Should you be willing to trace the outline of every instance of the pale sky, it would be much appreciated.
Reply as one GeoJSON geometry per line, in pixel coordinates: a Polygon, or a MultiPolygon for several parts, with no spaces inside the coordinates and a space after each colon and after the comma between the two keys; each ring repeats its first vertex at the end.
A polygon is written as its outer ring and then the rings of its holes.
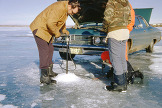
{"type": "MultiPolygon", "coordinates": [[[[36,16],[48,6],[53,3],[57,1],[58,0],[0,0],[0,25],[28,25],[33,21],[36,16]]],[[[152,12],[152,14],[150,22],[151,24],[156,23],[162,23],[162,0],[129,0],[132,5],[133,8],[154,8],[152,12]]],[[[68,25],[73,25],[73,22],[68,17],[67,24],[68,25]]]]}

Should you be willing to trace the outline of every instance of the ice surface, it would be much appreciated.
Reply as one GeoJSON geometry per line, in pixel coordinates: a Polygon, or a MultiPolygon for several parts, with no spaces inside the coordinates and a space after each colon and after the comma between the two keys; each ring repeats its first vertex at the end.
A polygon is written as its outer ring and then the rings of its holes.
{"type": "Polygon", "coordinates": [[[142,83],[138,84],[128,85],[128,89],[126,93],[110,92],[103,89],[104,86],[110,83],[111,79],[107,79],[105,73],[108,71],[109,67],[105,67],[104,72],[102,73],[100,56],[77,55],[74,59],[76,66],[76,70],[74,70],[74,63],[69,60],[69,74],[66,74],[66,71],[60,67],[61,63],[63,68],[67,67],[66,66],[66,61],[62,61],[60,57],[58,52],[54,52],[53,60],[54,62],[53,71],[60,74],[55,78],[58,83],[53,85],[46,85],[40,86],[39,77],[40,79],[39,66],[39,60],[37,47],[35,41],[29,28],[0,28],[0,38],[1,36],[0,45],[0,97],[0,107],[5,108],[161,108],[162,106],[161,99],[162,101],[162,85],[161,87],[162,81],[161,65],[162,57],[162,41],[157,44],[154,48],[154,53],[147,53],[143,50],[130,55],[129,56],[129,60],[135,70],[139,69],[140,71],[144,73],[144,79],[142,83]]]}
{"type": "Polygon", "coordinates": [[[154,52],[152,56],[154,57],[150,60],[154,63],[148,67],[154,72],[152,73],[154,73],[158,75],[162,76],[162,46],[155,46],[154,48],[154,52]]]}

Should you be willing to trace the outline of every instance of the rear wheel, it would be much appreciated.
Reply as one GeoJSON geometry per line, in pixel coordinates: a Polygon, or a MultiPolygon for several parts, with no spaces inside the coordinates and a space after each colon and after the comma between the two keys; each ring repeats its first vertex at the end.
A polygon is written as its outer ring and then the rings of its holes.
{"type": "Polygon", "coordinates": [[[154,42],[153,40],[147,48],[146,47],[146,52],[151,53],[153,52],[154,42]]]}
{"type": "MultiPolygon", "coordinates": [[[[66,52],[59,52],[61,58],[65,60],[67,59],[67,56],[66,58],[67,54],[66,52]]],[[[75,56],[75,54],[69,54],[68,52],[68,60],[70,60],[74,58],[75,56]]]]}

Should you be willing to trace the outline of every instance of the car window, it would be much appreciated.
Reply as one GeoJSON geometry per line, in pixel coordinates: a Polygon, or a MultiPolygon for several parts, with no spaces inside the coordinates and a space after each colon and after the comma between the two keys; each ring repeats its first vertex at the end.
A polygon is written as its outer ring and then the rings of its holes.
{"type": "Polygon", "coordinates": [[[143,26],[143,28],[146,28],[147,27],[145,23],[141,17],[138,17],[138,18],[140,22],[143,26]]]}
{"type": "Polygon", "coordinates": [[[146,27],[150,26],[149,25],[147,21],[142,17],[140,17],[142,20],[144,24],[145,22],[146,27]]]}
{"type": "Polygon", "coordinates": [[[134,25],[135,29],[139,29],[138,25],[139,26],[140,25],[140,21],[139,21],[138,17],[135,17],[135,24],[134,25]]]}
{"type": "Polygon", "coordinates": [[[136,16],[135,19],[135,25],[137,28],[140,23],[138,18],[136,16]]]}
{"type": "Polygon", "coordinates": [[[137,16],[136,18],[135,16],[135,26],[134,24],[135,29],[144,28],[148,27],[149,25],[146,20],[142,17],[141,16],[137,16]]]}

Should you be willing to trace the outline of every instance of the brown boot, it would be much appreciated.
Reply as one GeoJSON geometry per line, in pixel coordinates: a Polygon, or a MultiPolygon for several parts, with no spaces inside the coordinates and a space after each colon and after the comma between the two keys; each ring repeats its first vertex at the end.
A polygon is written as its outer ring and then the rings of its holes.
{"type": "Polygon", "coordinates": [[[51,79],[51,77],[49,75],[49,69],[41,69],[41,74],[40,81],[41,83],[49,85],[50,84],[56,84],[58,82],[55,80],[51,79]]]}
{"type": "Polygon", "coordinates": [[[40,81],[41,83],[50,84],[51,83],[51,79],[48,74],[49,69],[41,69],[41,74],[40,81]]]}
{"type": "Polygon", "coordinates": [[[49,76],[52,77],[56,77],[58,74],[54,72],[53,72],[52,68],[53,70],[53,65],[52,63],[49,67],[49,76]]]}

